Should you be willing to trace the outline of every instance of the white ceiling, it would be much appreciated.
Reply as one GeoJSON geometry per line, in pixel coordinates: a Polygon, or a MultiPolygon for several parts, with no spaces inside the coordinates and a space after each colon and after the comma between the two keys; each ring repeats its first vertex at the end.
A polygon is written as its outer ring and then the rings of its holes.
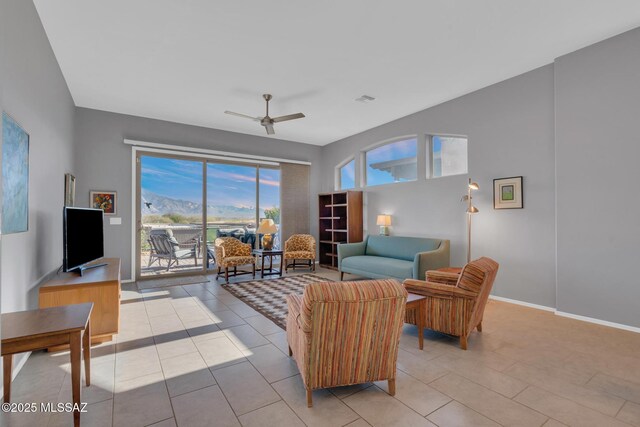
{"type": "Polygon", "coordinates": [[[338,1],[254,0],[240,1],[182,0],[34,0],[38,11],[75,102],[79,106],[264,136],[267,132],[257,123],[222,113],[227,109],[255,116],[264,114],[263,92],[272,92],[271,117],[303,111],[307,118],[275,125],[276,138],[323,145],[371,128],[552,62],[555,58],[640,25],[640,0],[438,0],[338,1]],[[369,104],[353,101],[365,93],[377,99],[369,104]]]}

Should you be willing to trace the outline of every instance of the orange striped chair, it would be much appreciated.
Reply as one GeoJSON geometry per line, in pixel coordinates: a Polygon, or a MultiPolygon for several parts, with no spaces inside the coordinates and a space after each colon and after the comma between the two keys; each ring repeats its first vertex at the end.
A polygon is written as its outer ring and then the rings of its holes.
{"type": "Polygon", "coordinates": [[[404,320],[407,293],[400,283],[393,279],[350,282],[330,282],[309,284],[302,295],[291,295],[287,296],[288,312],[286,327],[290,354],[296,361],[306,389],[308,407],[312,407],[312,390],[338,386],[344,386],[375,381],[388,380],[390,394],[395,395],[396,366],[399,341],[404,320]]]}
{"type": "MultiPolygon", "coordinates": [[[[425,328],[459,337],[462,350],[467,350],[467,339],[470,333],[476,328],[480,333],[482,329],[482,320],[485,307],[499,267],[498,263],[489,258],[483,257],[468,263],[462,270],[460,274],[437,271],[427,271],[427,281],[421,281],[407,278],[403,283],[408,292],[426,296],[426,317],[424,323],[425,328]]],[[[408,311],[406,322],[417,325],[416,315],[417,311],[408,311]]]]}

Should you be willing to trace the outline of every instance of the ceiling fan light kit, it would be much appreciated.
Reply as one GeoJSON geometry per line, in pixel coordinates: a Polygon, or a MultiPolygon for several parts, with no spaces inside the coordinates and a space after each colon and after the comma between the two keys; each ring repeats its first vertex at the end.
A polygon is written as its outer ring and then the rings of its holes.
{"type": "Polygon", "coordinates": [[[272,98],[272,94],[264,94],[263,97],[266,103],[266,113],[264,117],[255,117],[243,114],[230,111],[225,111],[226,114],[233,115],[239,117],[246,118],[254,121],[258,121],[265,128],[268,135],[275,135],[274,124],[277,123],[297,119],[303,118],[306,116],[302,113],[298,113],[281,116],[273,118],[269,117],[269,102],[272,98]]]}

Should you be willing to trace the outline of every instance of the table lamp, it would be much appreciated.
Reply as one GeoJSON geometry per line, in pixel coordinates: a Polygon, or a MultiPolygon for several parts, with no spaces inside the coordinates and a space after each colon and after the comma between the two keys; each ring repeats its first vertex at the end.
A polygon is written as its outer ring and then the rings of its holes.
{"type": "Polygon", "coordinates": [[[391,224],[391,215],[383,214],[377,216],[377,220],[376,224],[381,227],[380,228],[379,234],[384,236],[388,236],[389,234],[389,227],[391,224]]]}
{"type": "Polygon", "coordinates": [[[258,234],[264,234],[261,241],[263,250],[272,250],[273,246],[273,241],[272,234],[276,234],[278,230],[276,225],[272,219],[262,219],[257,231],[258,234]]]}

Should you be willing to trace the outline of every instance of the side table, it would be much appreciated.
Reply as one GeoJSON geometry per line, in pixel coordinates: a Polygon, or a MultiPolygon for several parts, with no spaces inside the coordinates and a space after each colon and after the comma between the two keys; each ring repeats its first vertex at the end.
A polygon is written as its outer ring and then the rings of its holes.
{"type": "Polygon", "coordinates": [[[84,354],[85,374],[86,385],[90,386],[90,334],[90,318],[94,303],[76,304],[18,312],[6,313],[1,314],[2,327],[1,352],[3,359],[3,372],[4,402],[9,404],[11,393],[12,359],[14,354],[39,350],[58,345],[70,345],[71,376],[74,426],[80,426],[80,419],[81,389],[80,385],[81,369],[81,355],[84,354]]]}
{"type": "Polygon", "coordinates": [[[408,293],[406,305],[406,317],[411,310],[414,317],[415,315],[419,335],[418,338],[419,343],[419,347],[422,351],[424,343],[424,324],[426,313],[426,296],[416,294],[408,293]]]}
{"type": "Polygon", "coordinates": [[[261,278],[268,275],[277,275],[282,276],[283,268],[283,250],[275,250],[255,249],[252,251],[252,255],[257,256],[261,258],[261,266],[260,270],[261,278]],[[280,267],[278,271],[273,268],[273,257],[278,256],[280,257],[280,267]],[[269,267],[265,270],[265,258],[269,258],[269,267]],[[266,270],[269,273],[265,273],[266,270]]]}

